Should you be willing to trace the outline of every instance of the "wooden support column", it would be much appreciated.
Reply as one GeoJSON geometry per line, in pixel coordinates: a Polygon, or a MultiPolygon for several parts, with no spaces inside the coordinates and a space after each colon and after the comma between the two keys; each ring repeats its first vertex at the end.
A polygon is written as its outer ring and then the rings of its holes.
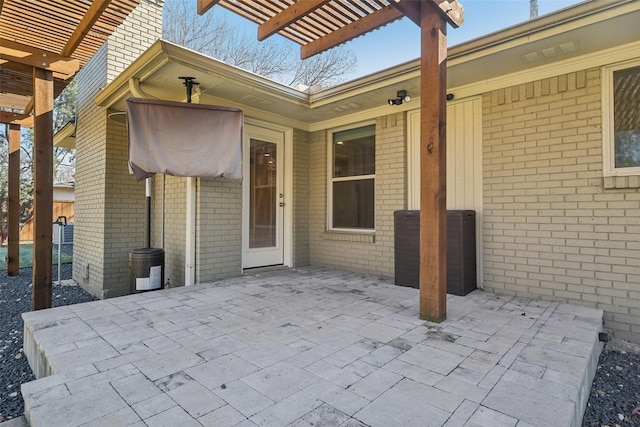
{"type": "Polygon", "coordinates": [[[446,58],[447,54],[446,37],[446,22],[433,2],[422,0],[421,5],[421,83],[420,175],[420,319],[436,322],[446,320],[447,265],[446,260],[446,72],[446,58]]]}
{"type": "Polygon", "coordinates": [[[44,69],[34,68],[33,80],[34,86],[34,146],[33,150],[34,168],[34,199],[33,203],[34,221],[32,310],[51,308],[52,298],[52,242],[53,188],[53,81],[52,72],[44,69]]]}
{"type": "Polygon", "coordinates": [[[8,246],[7,255],[8,259],[7,266],[7,276],[15,276],[19,274],[19,231],[20,209],[20,134],[21,126],[16,124],[9,124],[9,138],[8,181],[8,246]]]}

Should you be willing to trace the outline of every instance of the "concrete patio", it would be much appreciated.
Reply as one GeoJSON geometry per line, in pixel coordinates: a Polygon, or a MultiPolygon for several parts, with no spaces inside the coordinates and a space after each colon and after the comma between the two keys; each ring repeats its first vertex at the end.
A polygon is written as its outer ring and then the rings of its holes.
{"type": "Polygon", "coordinates": [[[418,320],[418,290],[396,286],[380,278],[310,267],[304,269],[267,271],[215,283],[152,292],[41,311],[25,313],[25,352],[38,380],[22,385],[26,417],[32,427],[83,426],[369,426],[579,426],[602,345],[597,339],[602,327],[602,311],[578,306],[503,296],[476,291],[465,297],[448,295],[448,319],[440,325],[418,320]]]}

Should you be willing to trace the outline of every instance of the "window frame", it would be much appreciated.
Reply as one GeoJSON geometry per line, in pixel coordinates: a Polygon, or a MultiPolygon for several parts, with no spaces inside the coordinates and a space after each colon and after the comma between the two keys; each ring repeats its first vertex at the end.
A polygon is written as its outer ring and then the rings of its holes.
{"type": "Polygon", "coordinates": [[[640,166],[619,168],[615,168],[615,144],[614,103],[614,72],[636,67],[640,67],[640,58],[632,60],[604,66],[602,70],[602,128],[603,150],[603,173],[605,177],[628,176],[636,176],[640,175],[640,166]]]}
{"type": "MultiPolygon", "coordinates": [[[[377,131],[375,128],[375,121],[367,121],[352,124],[331,129],[327,131],[327,213],[327,230],[331,232],[357,234],[375,234],[376,220],[376,208],[375,204],[376,190],[376,174],[358,175],[334,178],[333,174],[334,170],[334,154],[333,150],[334,146],[333,142],[335,133],[355,129],[372,125],[374,126],[374,149],[377,153],[376,145],[377,131]],[[374,228],[355,228],[333,227],[333,187],[334,182],[341,182],[363,180],[369,180],[373,180],[374,196],[373,218],[374,228]]],[[[377,156],[374,152],[374,168],[377,169],[377,156]]]]}

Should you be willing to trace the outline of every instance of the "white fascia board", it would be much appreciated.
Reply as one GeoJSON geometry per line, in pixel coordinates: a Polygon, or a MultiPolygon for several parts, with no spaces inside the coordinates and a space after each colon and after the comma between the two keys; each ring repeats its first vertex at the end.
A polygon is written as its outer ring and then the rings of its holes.
{"type": "Polygon", "coordinates": [[[166,41],[162,41],[167,55],[171,61],[200,71],[204,73],[213,74],[242,85],[252,88],[278,98],[304,106],[308,106],[308,95],[298,90],[285,85],[257,74],[198,53],[166,41]]]}
{"type": "Polygon", "coordinates": [[[416,59],[382,71],[315,93],[310,96],[310,108],[313,109],[335,102],[340,102],[353,96],[369,92],[376,89],[393,86],[394,85],[420,76],[420,60],[416,59]]]}
{"type": "Polygon", "coordinates": [[[170,62],[182,65],[207,74],[213,74],[246,86],[295,105],[308,108],[309,102],[309,95],[277,82],[196,52],[162,40],[158,40],[151,46],[105,88],[94,97],[96,104],[102,107],[109,108],[130,94],[128,83],[130,79],[137,78],[143,84],[146,79],[170,62]]]}

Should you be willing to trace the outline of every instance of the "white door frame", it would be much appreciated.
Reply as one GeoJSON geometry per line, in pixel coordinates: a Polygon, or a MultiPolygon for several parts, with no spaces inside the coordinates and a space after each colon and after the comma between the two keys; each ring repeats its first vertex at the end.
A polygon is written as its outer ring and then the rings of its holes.
{"type": "MultiPolygon", "coordinates": [[[[281,133],[283,138],[284,153],[279,155],[284,158],[283,164],[278,166],[283,168],[283,196],[284,207],[282,207],[283,223],[282,235],[283,265],[288,267],[292,267],[292,238],[293,234],[292,230],[293,196],[293,131],[291,128],[277,125],[255,119],[245,118],[243,141],[243,163],[244,161],[244,156],[249,154],[248,147],[248,142],[252,133],[259,133],[261,129],[269,131],[281,133]]],[[[243,180],[242,201],[242,269],[254,267],[245,267],[245,249],[248,245],[248,202],[249,180],[243,180]]],[[[248,176],[249,171],[245,170],[244,174],[248,176]]]]}

